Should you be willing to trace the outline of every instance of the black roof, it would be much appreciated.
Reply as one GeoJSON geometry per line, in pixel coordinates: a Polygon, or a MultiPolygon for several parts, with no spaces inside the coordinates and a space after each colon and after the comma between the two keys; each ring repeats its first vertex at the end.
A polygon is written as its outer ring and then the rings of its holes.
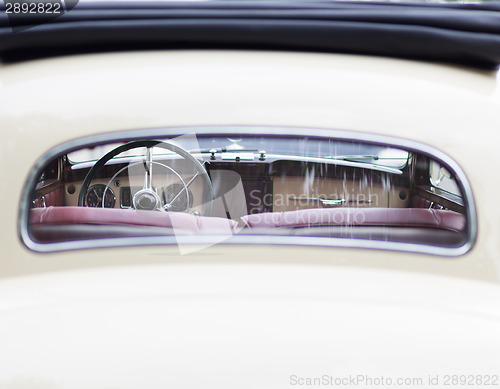
{"type": "MultiPolygon", "coordinates": [[[[195,48],[205,49],[220,48],[287,50],[363,54],[452,63],[488,68],[497,68],[500,64],[500,2],[476,4],[441,4],[311,1],[268,1],[262,0],[238,1],[222,0],[195,2],[144,1],[130,2],[82,2],[68,6],[70,0],[66,0],[66,10],[58,17],[52,15],[12,14],[0,16],[0,57],[4,62],[75,53],[126,50],[195,48]]],[[[5,5],[0,5],[0,15],[5,10],[12,1],[5,0],[5,5]]]]}

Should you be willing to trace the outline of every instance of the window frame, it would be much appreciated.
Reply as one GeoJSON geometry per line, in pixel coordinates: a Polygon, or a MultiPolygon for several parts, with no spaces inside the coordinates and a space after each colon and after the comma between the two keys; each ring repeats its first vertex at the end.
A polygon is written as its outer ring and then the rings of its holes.
{"type": "Polygon", "coordinates": [[[223,126],[169,127],[140,130],[127,130],[83,137],[59,144],[43,154],[32,168],[27,178],[21,195],[18,216],[18,234],[22,244],[30,250],[41,253],[115,247],[170,245],[175,244],[211,244],[217,236],[176,237],[169,236],[136,237],[127,239],[111,238],[94,240],[41,243],[32,240],[29,231],[29,214],[32,194],[41,171],[49,162],[70,152],[81,148],[115,142],[172,137],[188,134],[211,135],[227,134],[228,136],[249,134],[287,137],[334,138],[343,141],[361,142],[404,149],[431,158],[453,173],[463,197],[466,220],[465,240],[463,245],[456,247],[443,247],[424,244],[384,241],[322,237],[258,235],[237,235],[216,244],[230,244],[289,245],[381,250],[425,254],[448,257],[462,256],[471,250],[476,242],[478,229],[477,214],[472,188],[464,172],[458,163],[445,153],[429,145],[408,139],[370,133],[344,130],[298,127],[246,126],[223,126]]]}

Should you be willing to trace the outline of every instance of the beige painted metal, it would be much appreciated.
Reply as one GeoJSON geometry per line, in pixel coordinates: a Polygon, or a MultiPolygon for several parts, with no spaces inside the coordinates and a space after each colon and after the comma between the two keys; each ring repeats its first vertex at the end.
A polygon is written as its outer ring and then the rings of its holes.
{"type": "Polygon", "coordinates": [[[0,125],[3,133],[0,148],[0,202],[2,206],[0,276],[4,277],[66,269],[139,263],[204,262],[262,262],[328,264],[396,269],[493,281],[498,282],[500,271],[500,211],[498,207],[499,183],[497,177],[500,136],[500,87],[495,73],[445,65],[359,56],[324,54],[219,51],[166,51],[85,55],[33,61],[0,66],[0,125]],[[19,240],[17,232],[19,197],[29,170],[43,153],[60,143],[80,137],[106,132],[145,128],[199,125],[266,125],[329,128],[384,134],[426,143],[444,151],[460,164],[469,178],[475,195],[479,222],[478,241],[470,253],[456,259],[385,251],[300,247],[249,247],[220,245],[185,256],[179,255],[176,247],[149,247],[93,250],[42,255],[28,251],[19,240]]]}
{"type": "Polygon", "coordinates": [[[233,264],[213,263],[117,267],[38,275],[0,281],[0,387],[8,389],[169,388],[287,388],[334,387],[455,388],[460,386],[445,385],[447,375],[466,376],[467,382],[499,375],[500,345],[500,304],[500,290],[496,284],[400,272],[318,266],[253,263],[233,264]],[[329,377],[339,379],[362,376],[360,384],[328,384],[329,377]],[[322,385],[298,385],[298,379],[324,377],[328,380],[322,385]],[[370,385],[367,379],[391,379],[392,385],[370,385]]]}

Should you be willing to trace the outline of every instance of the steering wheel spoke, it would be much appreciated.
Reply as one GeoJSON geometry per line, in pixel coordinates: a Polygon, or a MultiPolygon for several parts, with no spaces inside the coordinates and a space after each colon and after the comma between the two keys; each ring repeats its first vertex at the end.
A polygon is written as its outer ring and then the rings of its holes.
{"type": "Polygon", "coordinates": [[[153,158],[152,147],[147,147],[146,152],[144,164],[144,169],[145,173],[144,180],[143,189],[134,194],[132,201],[133,205],[135,209],[146,210],[155,210],[161,208],[161,200],[160,198],[153,188],[152,184],[153,170],[153,158]]]}
{"type": "Polygon", "coordinates": [[[152,191],[153,190],[152,185],[152,171],[153,167],[152,154],[152,149],[153,148],[149,147],[146,150],[146,159],[144,163],[145,172],[145,176],[143,189],[152,191]]]}

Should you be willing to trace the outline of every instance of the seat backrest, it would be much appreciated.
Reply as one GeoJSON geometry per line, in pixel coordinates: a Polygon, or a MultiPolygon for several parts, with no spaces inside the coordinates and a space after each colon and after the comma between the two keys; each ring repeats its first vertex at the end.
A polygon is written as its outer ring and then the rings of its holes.
{"type": "Polygon", "coordinates": [[[120,225],[147,226],[183,229],[193,231],[212,231],[234,229],[237,223],[232,220],[216,217],[197,216],[180,212],[166,212],[142,210],[107,208],[101,208],[65,206],[61,207],[31,208],[30,221],[32,225],[48,224],[55,225],[95,224],[98,225],[120,225]]]}
{"type": "Polygon", "coordinates": [[[453,211],[416,208],[367,208],[318,208],[294,211],[269,213],[255,214],[244,216],[240,221],[246,228],[289,228],[335,226],[390,226],[436,228],[459,232],[463,231],[465,227],[465,216],[453,211]]]}

